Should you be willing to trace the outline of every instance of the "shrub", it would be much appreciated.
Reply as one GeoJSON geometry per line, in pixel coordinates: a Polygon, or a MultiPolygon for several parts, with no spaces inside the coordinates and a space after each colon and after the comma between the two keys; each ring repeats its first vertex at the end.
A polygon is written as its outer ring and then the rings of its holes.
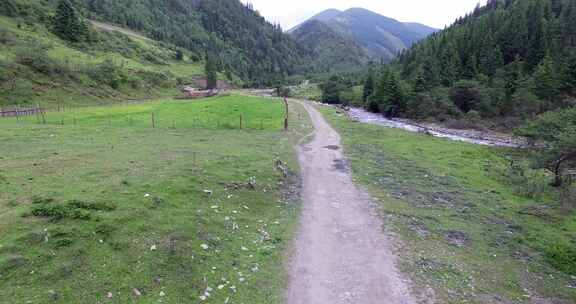
{"type": "Polygon", "coordinates": [[[22,47],[17,53],[16,58],[16,62],[22,65],[27,66],[36,72],[51,76],[59,75],[59,76],[71,74],[67,66],[56,60],[48,56],[46,47],[31,46],[33,47],[22,47]]]}
{"type": "Polygon", "coordinates": [[[572,275],[576,275],[576,248],[565,244],[555,244],[550,246],[545,249],[545,258],[547,262],[557,269],[565,273],[572,275]]]}
{"type": "Polygon", "coordinates": [[[505,176],[507,182],[511,184],[517,194],[530,198],[538,198],[548,192],[552,178],[545,170],[539,170],[530,168],[529,163],[525,161],[521,162],[517,161],[512,161],[510,165],[506,169],[503,175],[505,176]]]}
{"type": "Polygon", "coordinates": [[[108,85],[114,89],[118,89],[123,83],[127,82],[127,76],[122,68],[117,65],[110,59],[106,59],[104,62],[98,65],[94,68],[88,70],[88,73],[91,78],[100,83],[108,85]]]}
{"type": "Polygon", "coordinates": [[[54,221],[56,221],[69,218],[69,219],[88,220],[92,218],[90,211],[111,211],[115,209],[114,206],[104,203],[94,203],[77,200],[72,200],[65,204],[55,205],[50,205],[51,200],[39,200],[39,206],[33,207],[31,214],[40,217],[47,217],[54,221]]]}
{"type": "Polygon", "coordinates": [[[450,91],[450,99],[463,113],[467,113],[474,109],[479,111],[484,108],[484,103],[487,102],[487,97],[485,96],[484,87],[479,83],[475,81],[464,80],[456,83],[455,84],[450,91]]]}
{"type": "Polygon", "coordinates": [[[69,201],[67,205],[70,207],[80,209],[98,211],[112,211],[116,209],[116,207],[105,203],[94,203],[77,200],[71,200],[73,201],[69,201]]]}
{"type": "Polygon", "coordinates": [[[43,205],[32,208],[32,215],[39,217],[45,217],[49,218],[54,221],[56,221],[68,218],[74,219],[87,220],[91,218],[90,213],[85,210],[79,209],[65,205],[43,205]]]}

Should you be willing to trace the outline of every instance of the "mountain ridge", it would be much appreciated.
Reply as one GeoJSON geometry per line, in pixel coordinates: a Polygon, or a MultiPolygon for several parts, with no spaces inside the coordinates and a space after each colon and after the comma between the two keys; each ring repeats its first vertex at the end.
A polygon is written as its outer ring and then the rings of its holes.
{"type": "Polygon", "coordinates": [[[323,23],[341,35],[343,39],[351,40],[364,49],[368,56],[375,60],[392,61],[401,51],[405,50],[418,41],[419,41],[438,30],[420,23],[412,22],[403,23],[397,20],[360,7],[354,7],[343,11],[332,9],[328,9],[317,14],[288,31],[297,41],[303,42],[299,40],[301,36],[306,36],[302,32],[302,27],[307,23],[313,21],[318,21],[323,23]]]}

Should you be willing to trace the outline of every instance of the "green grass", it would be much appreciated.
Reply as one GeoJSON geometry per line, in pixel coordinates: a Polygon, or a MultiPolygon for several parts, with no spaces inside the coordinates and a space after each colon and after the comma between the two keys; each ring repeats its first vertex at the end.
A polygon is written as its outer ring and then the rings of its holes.
{"type": "MultiPolygon", "coordinates": [[[[52,124],[86,126],[96,125],[101,126],[135,127],[152,128],[152,118],[154,118],[154,127],[163,129],[172,128],[178,129],[183,128],[240,129],[240,121],[243,129],[268,130],[279,130],[283,127],[284,109],[283,103],[278,99],[265,99],[247,96],[232,95],[193,100],[177,100],[169,99],[139,103],[126,103],[110,106],[83,107],[77,108],[68,108],[61,112],[48,112],[45,116],[46,124],[52,124]]],[[[43,121],[41,116],[27,116],[18,121],[14,118],[4,120],[23,124],[37,124],[43,121]]]]}
{"type": "MultiPolygon", "coordinates": [[[[307,120],[293,121],[297,128],[286,133],[270,124],[262,130],[167,128],[153,129],[145,125],[102,124],[96,116],[112,112],[116,118],[153,109],[163,116],[183,119],[197,110],[226,119],[235,119],[237,107],[257,119],[275,119],[283,114],[270,100],[232,96],[197,102],[158,102],[106,108],[84,109],[77,125],[39,124],[0,119],[0,137],[3,141],[0,168],[0,236],[0,302],[21,303],[198,303],[209,286],[212,290],[206,303],[259,303],[280,303],[285,283],[283,262],[285,248],[289,245],[300,205],[289,193],[296,185],[294,177],[286,179],[273,165],[278,158],[295,172],[297,167],[293,144],[310,129],[307,120]],[[135,295],[134,288],[142,295],[135,295]]],[[[304,117],[301,107],[293,106],[291,117],[304,117]]]]}
{"type": "Polygon", "coordinates": [[[404,270],[410,274],[417,283],[417,291],[421,293],[429,286],[434,288],[438,303],[490,303],[499,297],[515,303],[528,303],[538,295],[546,298],[563,299],[566,304],[576,300],[576,290],[568,287],[574,281],[568,274],[574,265],[573,249],[576,245],[576,217],[574,212],[563,213],[553,199],[553,193],[549,192],[534,200],[519,195],[514,186],[507,182],[501,174],[509,162],[503,155],[512,151],[455,142],[383,127],[356,123],[336,114],[334,108],[322,108],[323,113],[340,133],[356,180],[367,188],[373,196],[382,203],[386,227],[402,236],[402,246],[398,251],[404,270]],[[543,215],[531,215],[524,211],[543,206],[543,215]]]}

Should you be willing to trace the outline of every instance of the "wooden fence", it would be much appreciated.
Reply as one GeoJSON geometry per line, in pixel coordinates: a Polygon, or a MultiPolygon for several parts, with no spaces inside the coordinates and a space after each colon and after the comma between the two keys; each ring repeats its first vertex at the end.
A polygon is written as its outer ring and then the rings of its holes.
{"type": "Polygon", "coordinates": [[[39,107],[35,107],[33,108],[27,108],[5,109],[0,109],[0,118],[13,117],[20,118],[18,117],[31,116],[44,115],[46,111],[45,109],[39,107]]]}

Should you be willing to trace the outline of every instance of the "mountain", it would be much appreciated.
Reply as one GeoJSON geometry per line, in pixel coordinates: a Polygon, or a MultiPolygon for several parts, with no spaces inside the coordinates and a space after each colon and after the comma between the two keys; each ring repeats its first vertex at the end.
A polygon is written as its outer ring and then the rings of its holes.
{"type": "Polygon", "coordinates": [[[340,10],[334,9],[328,9],[315,15],[312,17],[308,19],[311,20],[316,20],[320,21],[325,22],[337,17],[338,15],[342,13],[340,10]]]}
{"type": "Polygon", "coordinates": [[[371,59],[365,50],[353,40],[342,35],[324,23],[318,20],[312,20],[295,29],[290,33],[298,42],[312,54],[309,67],[312,71],[321,73],[333,71],[348,70],[356,68],[365,64],[371,59]]]}
{"type": "Polygon", "coordinates": [[[301,36],[307,36],[302,33],[302,29],[307,22],[318,21],[323,23],[332,29],[344,39],[353,41],[364,50],[372,59],[380,59],[386,61],[390,61],[395,58],[398,53],[406,49],[418,41],[436,31],[436,29],[415,23],[403,23],[362,8],[352,8],[345,11],[340,11],[332,9],[322,12],[312,17],[308,20],[288,32],[299,41],[301,36]],[[294,35],[297,31],[299,35],[294,35]]]}

